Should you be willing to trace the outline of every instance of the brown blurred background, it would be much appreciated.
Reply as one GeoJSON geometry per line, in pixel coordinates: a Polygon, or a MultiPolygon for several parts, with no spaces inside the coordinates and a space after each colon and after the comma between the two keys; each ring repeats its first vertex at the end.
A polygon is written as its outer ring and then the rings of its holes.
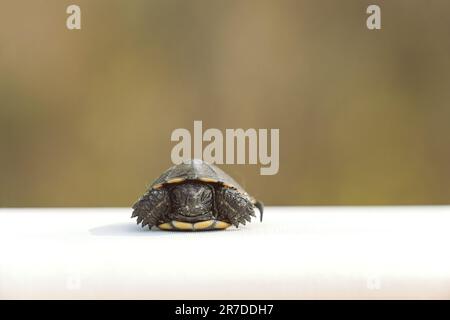
{"type": "Polygon", "coordinates": [[[74,0],[2,0],[0,16],[0,207],[43,206],[130,206],[143,191],[146,185],[170,165],[171,133],[176,128],[192,129],[194,120],[203,120],[203,128],[280,128],[280,172],[274,176],[260,176],[259,165],[222,166],[251,193],[271,205],[340,204],[437,204],[450,202],[450,2],[409,0],[382,1],[288,0],[279,1],[245,0],[151,0],[74,0]],[[382,11],[382,31],[369,31],[366,27],[366,9],[369,4],[380,4],[382,11]],[[70,31],[65,28],[68,4],[79,4],[82,11],[82,30],[70,31]]]}

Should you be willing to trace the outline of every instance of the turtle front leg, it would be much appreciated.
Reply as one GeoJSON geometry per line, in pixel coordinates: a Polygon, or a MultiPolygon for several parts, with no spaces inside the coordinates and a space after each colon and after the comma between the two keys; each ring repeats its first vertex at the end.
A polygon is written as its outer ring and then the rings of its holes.
{"type": "Polygon", "coordinates": [[[254,205],[249,198],[238,191],[234,189],[226,187],[219,187],[216,193],[216,206],[218,213],[217,220],[223,221],[232,224],[237,227],[241,224],[245,225],[246,221],[250,222],[252,216],[255,217],[254,209],[254,205]]]}
{"type": "Polygon", "coordinates": [[[139,225],[142,221],[142,227],[148,225],[151,230],[151,226],[159,225],[165,222],[164,219],[165,215],[170,212],[170,199],[168,191],[164,189],[149,189],[133,206],[134,212],[133,210],[132,218],[137,216],[137,222],[139,225]]]}

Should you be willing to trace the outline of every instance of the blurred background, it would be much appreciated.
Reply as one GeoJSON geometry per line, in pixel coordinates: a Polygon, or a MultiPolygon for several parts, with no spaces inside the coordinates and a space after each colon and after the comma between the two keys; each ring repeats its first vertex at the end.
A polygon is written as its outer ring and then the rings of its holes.
{"type": "Polygon", "coordinates": [[[221,165],[253,195],[270,205],[395,204],[450,204],[450,2],[409,0],[382,1],[288,0],[277,1],[253,0],[120,0],[71,1],[51,0],[2,0],[0,14],[0,207],[58,206],[130,206],[151,181],[171,165],[170,152],[175,143],[170,141],[171,132],[178,127],[193,130],[193,120],[203,120],[203,128],[280,128],[280,169],[276,176],[260,176],[259,165],[221,165]],[[82,13],[82,30],[70,31],[66,28],[66,7],[71,4],[80,5],[82,13]],[[366,28],[366,9],[369,4],[381,5],[382,31],[371,31],[366,28]]]}

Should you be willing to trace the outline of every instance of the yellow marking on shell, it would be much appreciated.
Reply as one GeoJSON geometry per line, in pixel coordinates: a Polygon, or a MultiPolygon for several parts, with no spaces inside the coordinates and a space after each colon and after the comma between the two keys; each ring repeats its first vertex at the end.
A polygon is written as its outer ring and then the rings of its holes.
{"type": "Polygon", "coordinates": [[[168,184],[177,183],[181,182],[185,180],[185,178],[174,178],[167,181],[168,184]]]}
{"type": "Polygon", "coordinates": [[[172,225],[169,223],[165,223],[158,225],[158,228],[164,230],[169,230],[173,229],[172,225]]]}
{"type": "Polygon", "coordinates": [[[233,188],[234,190],[234,186],[232,186],[232,185],[227,183],[223,183],[223,186],[227,188],[233,188]]]}
{"type": "Polygon", "coordinates": [[[223,221],[216,221],[215,225],[214,226],[215,229],[224,229],[228,228],[231,224],[228,223],[223,221]]]}
{"type": "Polygon", "coordinates": [[[202,230],[210,228],[214,223],[216,221],[212,220],[208,220],[206,221],[198,222],[193,225],[195,230],[202,230]]]}
{"type": "Polygon", "coordinates": [[[172,221],[172,225],[177,229],[184,230],[193,230],[193,226],[192,223],[183,222],[177,221],[172,221]]]}
{"type": "Polygon", "coordinates": [[[151,188],[155,189],[158,189],[162,187],[162,184],[156,184],[158,185],[155,185],[151,188]]]}
{"type": "Polygon", "coordinates": [[[212,182],[210,183],[214,183],[219,182],[215,179],[211,178],[201,178],[198,180],[209,183],[212,182]]]}

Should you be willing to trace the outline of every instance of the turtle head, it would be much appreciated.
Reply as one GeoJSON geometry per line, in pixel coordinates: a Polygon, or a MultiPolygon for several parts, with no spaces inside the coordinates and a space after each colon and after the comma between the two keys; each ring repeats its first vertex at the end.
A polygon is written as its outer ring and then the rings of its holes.
{"type": "Polygon", "coordinates": [[[177,220],[192,221],[200,221],[206,219],[211,218],[213,207],[213,187],[207,184],[191,181],[187,181],[173,187],[171,194],[172,214],[177,220]]]}

